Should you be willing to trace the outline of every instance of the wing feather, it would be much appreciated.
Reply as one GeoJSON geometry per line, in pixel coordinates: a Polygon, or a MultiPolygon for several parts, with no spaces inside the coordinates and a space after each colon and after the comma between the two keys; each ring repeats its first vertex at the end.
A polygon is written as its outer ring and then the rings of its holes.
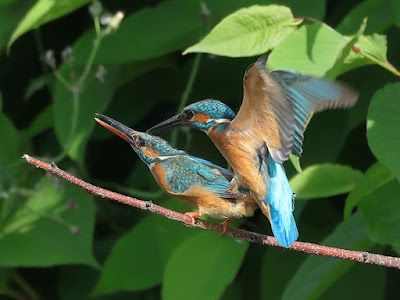
{"type": "Polygon", "coordinates": [[[271,155],[275,162],[282,163],[288,159],[290,153],[300,156],[302,152],[303,134],[311,112],[318,112],[326,109],[351,107],[356,103],[358,96],[357,92],[343,84],[302,74],[289,70],[278,70],[269,72],[265,69],[266,57],[262,56],[255,64],[248,68],[244,77],[244,95],[242,105],[236,117],[231,123],[232,130],[241,132],[246,136],[251,136],[254,148],[266,144],[271,155]]]}

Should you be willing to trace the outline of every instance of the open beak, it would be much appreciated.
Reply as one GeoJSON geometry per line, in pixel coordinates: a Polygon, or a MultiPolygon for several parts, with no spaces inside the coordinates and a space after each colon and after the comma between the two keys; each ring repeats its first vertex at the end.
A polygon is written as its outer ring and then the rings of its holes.
{"type": "Polygon", "coordinates": [[[132,134],[136,132],[136,131],[111,118],[104,115],[98,114],[96,112],[96,117],[95,119],[98,123],[114,133],[131,144],[135,143],[132,137],[132,134]]]}
{"type": "Polygon", "coordinates": [[[147,132],[152,134],[155,133],[166,130],[176,128],[181,127],[188,123],[188,121],[180,117],[180,115],[176,115],[154,126],[147,130],[147,132]]]}

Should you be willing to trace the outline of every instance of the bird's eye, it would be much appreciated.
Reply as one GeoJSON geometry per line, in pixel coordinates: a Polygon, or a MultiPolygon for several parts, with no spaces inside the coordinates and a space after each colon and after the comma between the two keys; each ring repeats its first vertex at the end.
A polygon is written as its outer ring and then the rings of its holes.
{"type": "Polygon", "coordinates": [[[146,145],[146,141],[139,137],[137,139],[137,145],[140,147],[144,147],[146,145]]]}
{"type": "Polygon", "coordinates": [[[183,118],[188,119],[192,119],[194,115],[194,112],[191,110],[185,110],[187,111],[183,111],[183,118]]]}

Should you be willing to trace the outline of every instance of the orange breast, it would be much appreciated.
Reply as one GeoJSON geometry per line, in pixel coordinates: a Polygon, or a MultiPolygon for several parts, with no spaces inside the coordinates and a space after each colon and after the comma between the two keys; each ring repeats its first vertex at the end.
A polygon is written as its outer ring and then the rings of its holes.
{"type": "Polygon", "coordinates": [[[249,196],[242,199],[238,199],[235,201],[228,199],[221,198],[211,191],[205,189],[198,185],[195,185],[183,194],[174,195],[178,200],[195,207],[200,211],[211,217],[217,219],[240,218],[253,215],[258,206],[254,200],[254,199],[249,196]]]}
{"type": "Polygon", "coordinates": [[[239,185],[249,189],[252,191],[252,195],[258,199],[262,199],[266,196],[267,188],[262,176],[255,164],[255,159],[257,159],[257,154],[255,150],[257,147],[252,141],[245,138],[239,133],[229,132],[229,140],[225,133],[218,135],[217,130],[213,130],[208,133],[211,139],[221,153],[233,168],[236,180],[238,180],[239,185]],[[234,143],[230,141],[235,141],[235,145],[234,143]]]}

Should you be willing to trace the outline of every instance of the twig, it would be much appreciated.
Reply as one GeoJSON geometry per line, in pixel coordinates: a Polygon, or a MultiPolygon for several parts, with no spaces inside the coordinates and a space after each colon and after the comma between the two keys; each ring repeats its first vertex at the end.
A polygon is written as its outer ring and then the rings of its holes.
{"type": "MultiPolygon", "coordinates": [[[[183,214],[177,212],[154,204],[150,201],[145,201],[126,196],[95,186],[75,177],[59,168],[53,163],[49,164],[24,154],[23,158],[29,163],[52,173],[96,195],[107,198],[157,214],[173,220],[181,222],[190,226],[191,218],[183,214]]],[[[360,262],[361,263],[373,264],[400,269],[400,258],[381,255],[358,251],[354,251],[337,248],[328,247],[310,243],[302,242],[294,242],[289,249],[307,253],[360,262]]],[[[226,235],[241,239],[246,240],[252,243],[257,243],[265,245],[281,247],[274,237],[234,228],[228,227],[224,235],[226,235]]],[[[220,233],[222,229],[221,225],[199,219],[196,219],[194,226],[204,229],[214,231],[220,233]]]]}

